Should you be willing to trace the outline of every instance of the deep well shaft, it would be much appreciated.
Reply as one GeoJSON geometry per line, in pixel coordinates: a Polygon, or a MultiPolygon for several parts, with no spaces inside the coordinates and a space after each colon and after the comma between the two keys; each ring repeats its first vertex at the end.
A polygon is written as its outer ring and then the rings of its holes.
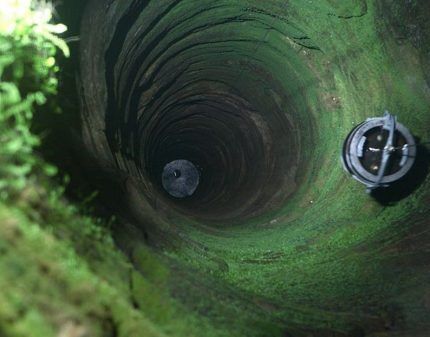
{"type": "Polygon", "coordinates": [[[83,137],[99,170],[116,179],[115,205],[129,224],[116,229],[119,245],[129,253],[139,243],[135,232],[147,237],[151,246],[169,253],[167,265],[175,271],[168,280],[171,294],[191,310],[232,330],[232,334],[307,336],[374,336],[392,331],[397,336],[424,336],[430,329],[428,321],[430,284],[428,243],[429,189],[426,177],[427,154],[422,152],[417,160],[418,172],[407,193],[396,199],[396,191],[389,196],[390,205],[370,197],[341,170],[340,154],[343,141],[353,127],[370,116],[381,115],[386,108],[393,113],[420,139],[429,139],[429,21],[421,16],[429,5],[386,1],[218,0],[120,1],[94,0],[86,7],[82,30],[80,65],[83,137]],[[176,160],[189,160],[200,170],[200,183],[193,195],[183,199],[173,198],[162,188],[162,172],[167,164],[176,160]]]}

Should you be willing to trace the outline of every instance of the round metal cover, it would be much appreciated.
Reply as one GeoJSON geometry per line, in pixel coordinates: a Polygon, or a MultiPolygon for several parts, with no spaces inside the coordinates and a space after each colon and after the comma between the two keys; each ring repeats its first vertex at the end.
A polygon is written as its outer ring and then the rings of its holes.
{"type": "Polygon", "coordinates": [[[194,164],[187,160],[176,160],[169,163],[164,167],[162,175],[162,184],[164,189],[172,196],[176,198],[184,198],[192,196],[196,190],[199,184],[200,180],[200,176],[199,172],[194,164]]]}

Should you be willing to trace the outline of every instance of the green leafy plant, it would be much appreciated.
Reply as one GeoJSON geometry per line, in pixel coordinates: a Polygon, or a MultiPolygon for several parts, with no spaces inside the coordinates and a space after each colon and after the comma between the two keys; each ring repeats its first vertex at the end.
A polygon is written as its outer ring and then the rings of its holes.
{"type": "Polygon", "coordinates": [[[36,167],[43,169],[46,174],[51,175],[56,172],[55,168],[41,161],[33,153],[34,148],[39,145],[39,138],[30,132],[31,122],[36,106],[45,104],[48,96],[56,93],[57,87],[57,81],[55,74],[58,70],[55,58],[57,50],[61,50],[65,56],[69,55],[68,46],[56,35],[62,33],[67,29],[63,24],[55,25],[50,23],[52,19],[52,8],[48,3],[40,1],[22,0],[18,1],[10,0],[3,0],[0,9],[0,151],[0,198],[4,200],[19,192],[25,187],[27,180],[36,167]]]}

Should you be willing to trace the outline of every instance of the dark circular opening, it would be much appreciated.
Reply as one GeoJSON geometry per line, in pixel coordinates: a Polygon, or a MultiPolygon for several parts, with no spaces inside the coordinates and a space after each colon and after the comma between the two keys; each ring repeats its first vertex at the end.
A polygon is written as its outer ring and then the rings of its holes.
{"type": "MultiPolygon", "coordinates": [[[[295,49],[278,50],[276,43],[265,46],[260,35],[251,36],[247,30],[220,30],[220,25],[226,22],[237,23],[233,13],[221,16],[209,25],[202,25],[199,20],[200,6],[192,6],[192,10],[178,14],[179,6],[172,5],[171,24],[162,30],[157,20],[140,20],[138,8],[125,14],[119,22],[112,23],[100,15],[98,24],[116,28],[112,30],[92,32],[91,41],[99,41],[83,51],[83,84],[92,83],[92,75],[102,80],[106,88],[106,103],[99,103],[100,95],[94,95],[94,105],[100,107],[102,114],[89,113],[92,127],[98,123],[105,132],[108,156],[112,155],[118,168],[129,173],[141,183],[141,193],[151,206],[164,207],[164,214],[172,212],[211,222],[242,222],[270,211],[278,211],[293,194],[309,163],[307,157],[311,154],[300,152],[302,144],[310,145],[313,140],[313,116],[307,110],[307,97],[304,93],[305,79],[313,83],[307,68],[302,66],[295,49]],[[165,164],[183,158],[193,163],[200,173],[200,182],[194,193],[182,198],[171,198],[161,179],[165,164]],[[104,65],[92,61],[97,54],[104,60],[104,65]]],[[[272,38],[280,41],[285,38],[281,32],[273,31],[272,38]]],[[[254,10],[249,13],[249,21],[254,22],[254,10]]],[[[184,171],[181,176],[173,172],[173,178],[183,179],[184,171]]],[[[215,5],[209,12],[218,10],[215,5]]],[[[312,85],[307,83],[306,92],[312,85]]]]}

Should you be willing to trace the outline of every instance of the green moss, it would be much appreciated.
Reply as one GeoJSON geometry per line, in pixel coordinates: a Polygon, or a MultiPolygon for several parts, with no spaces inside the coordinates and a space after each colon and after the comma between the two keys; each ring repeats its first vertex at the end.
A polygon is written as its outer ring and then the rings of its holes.
{"type": "MultiPolygon", "coordinates": [[[[387,31],[378,20],[379,13],[373,2],[367,2],[366,11],[361,12],[363,2],[346,2],[334,8],[327,2],[289,1],[287,15],[296,28],[307,34],[321,51],[303,48],[296,50],[287,45],[282,49],[288,62],[301,75],[309,90],[305,102],[297,101],[297,105],[307,109],[302,112],[313,116],[318,132],[313,143],[303,144],[303,152],[307,150],[312,161],[300,189],[278,214],[271,213],[242,225],[211,232],[184,224],[181,230],[195,242],[203,243],[208,253],[186,247],[176,254],[178,259],[186,261],[195,268],[212,273],[234,288],[273,306],[272,314],[294,325],[320,330],[333,329],[341,333],[347,333],[355,326],[384,325],[385,317],[391,317],[392,307],[401,306],[403,294],[409,286],[425,288],[430,275],[420,269],[392,269],[396,259],[402,260],[406,252],[396,247],[396,243],[416,227],[419,221],[424,221],[425,214],[412,221],[409,216],[418,211],[425,213],[428,208],[422,203],[428,192],[428,179],[408,198],[388,207],[379,204],[364,193],[364,189],[343,173],[339,158],[342,140],[352,127],[369,116],[380,115],[388,108],[421,139],[429,139],[428,93],[423,72],[416,62],[418,52],[409,46],[405,49],[395,44],[390,36],[380,34],[387,31]],[[212,266],[212,261],[217,258],[228,267],[223,270],[212,266]],[[339,103],[329,102],[333,96],[339,103]],[[398,252],[390,255],[390,249],[398,252]]],[[[260,48],[253,54],[267,62],[266,66],[283,79],[287,92],[295,90],[297,83],[291,80],[291,69],[279,69],[280,60],[269,53],[269,49],[260,48]]],[[[252,72],[243,75],[243,92],[252,93],[252,72]]],[[[278,31],[269,34],[269,45],[279,47],[278,31]]],[[[426,310],[419,310],[423,323],[426,310]]],[[[288,23],[279,28],[288,32],[288,23]]],[[[258,37],[258,26],[251,33],[258,37]]]]}

